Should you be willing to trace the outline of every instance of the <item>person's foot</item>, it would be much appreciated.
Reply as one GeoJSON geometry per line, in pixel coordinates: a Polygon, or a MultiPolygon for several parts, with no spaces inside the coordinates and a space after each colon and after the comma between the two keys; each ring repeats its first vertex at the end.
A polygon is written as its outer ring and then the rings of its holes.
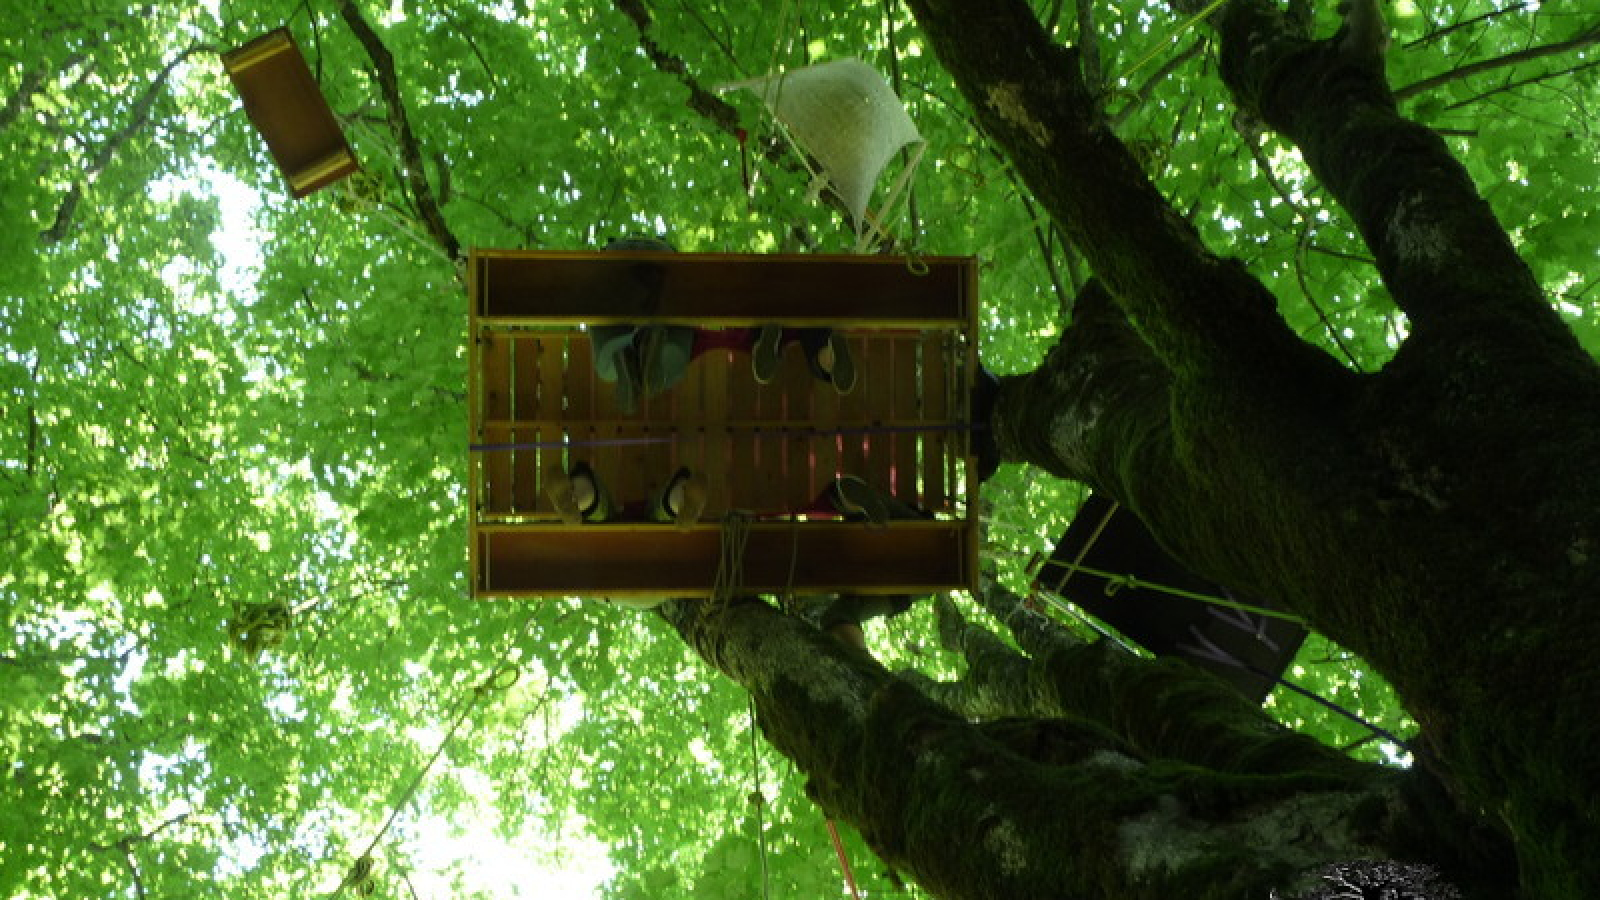
{"type": "Polygon", "coordinates": [[[827,343],[818,353],[818,363],[827,373],[836,391],[841,395],[850,393],[856,383],[856,370],[851,352],[845,337],[837,332],[831,332],[827,343]],[[826,365],[823,360],[825,355],[827,359],[826,365]]]}
{"type": "Polygon", "coordinates": [[[753,376],[757,383],[763,385],[769,384],[776,375],[781,359],[781,340],[784,329],[779,325],[767,325],[761,327],[756,341],[751,352],[753,376]]]}
{"type": "Polygon", "coordinates": [[[579,525],[597,512],[599,507],[599,488],[592,471],[585,463],[578,463],[570,471],[561,473],[550,479],[546,492],[547,498],[565,525],[579,525]]]}
{"type": "Polygon", "coordinates": [[[698,522],[705,509],[709,494],[709,486],[704,476],[683,467],[676,472],[663,491],[662,508],[666,518],[683,530],[698,522]]]}
{"type": "Polygon", "coordinates": [[[832,384],[838,393],[845,394],[853,390],[857,381],[857,370],[846,337],[830,328],[803,329],[799,339],[806,354],[808,364],[814,377],[832,384]]]}
{"type": "Polygon", "coordinates": [[[882,495],[859,477],[844,475],[837,478],[832,485],[832,497],[834,508],[848,519],[863,520],[875,525],[883,525],[890,519],[890,511],[882,495]]]}

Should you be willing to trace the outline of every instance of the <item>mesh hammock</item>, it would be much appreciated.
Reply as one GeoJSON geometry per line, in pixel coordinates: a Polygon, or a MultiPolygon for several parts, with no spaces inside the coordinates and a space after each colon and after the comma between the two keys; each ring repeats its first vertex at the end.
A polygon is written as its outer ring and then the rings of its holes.
{"type": "Polygon", "coordinates": [[[880,222],[896,200],[921,157],[923,139],[898,98],[878,71],[854,57],[721,86],[723,90],[746,88],[760,97],[774,116],[787,128],[794,141],[820,164],[824,175],[851,215],[856,234],[861,239],[864,222],[881,231],[880,222]],[[915,144],[912,157],[890,190],[878,215],[867,214],[873,187],[891,158],[903,147],[915,144]]]}

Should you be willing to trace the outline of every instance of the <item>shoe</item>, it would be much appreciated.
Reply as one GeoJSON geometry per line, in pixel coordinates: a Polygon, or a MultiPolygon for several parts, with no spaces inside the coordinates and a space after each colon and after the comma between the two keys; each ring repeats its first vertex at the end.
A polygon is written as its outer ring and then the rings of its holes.
{"type": "Polygon", "coordinates": [[[546,489],[546,496],[564,524],[577,525],[587,521],[601,521],[609,515],[609,504],[602,486],[587,463],[577,462],[571,469],[552,478],[546,489]],[[580,480],[587,480],[589,484],[590,502],[585,506],[578,501],[580,480]]]}
{"type": "Polygon", "coordinates": [[[803,329],[799,338],[806,355],[808,365],[814,377],[832,384],[839,395],[847,394],[856,386],[857,372],[847,341],[844,336],[829,328],[803,329]],[[825,348],[832,358],[828,367],[821,365],[820,357],[825,348]]]}
{"type": "Polygon", "coordinates": [[[615,403],[619,411],[626,415],[632,415],[637,411],[639,400],[643,392],[643,380],[640,357],[637,350],[633,345],[623,349],[617,356],[617,379],[615,383],[615,403]]]}
{"type": "Polygon", "coordinates": [[[837,332],[831,332],[827,346],[832,350],[833,362],[829,375],[835,389],[840,395],[851,393],[856,383],[856,369],[846,338],[837,332]]]}
{"type": "Polygon", "coordinates": [[[681,529],[687,529],[698,522],[705,509],[709,495],[709,486],[704,476],[683,466],[671,478],[661,492],[659,506],[662,518],[670,521],[681,529]],[[678,503],[673,505],[672,495],[681,485],[681,492],[678,503]]]}
{"type": "Polygon", "coordinates": [[[844,475],[837,478],[832,485],[832,500],[836,510],[850,520],[863,521],[880,526],[886,524],[890,517],[889,509],[883,497],[863,480],[855,476],[844,475]]]}
{"type": "Polygon", "coordinates": [[[769,384],[776,376],[781,358],[783,328],[779,325],[767,325],[761,327],[756,341],[751,351],[753,376],[756,382],[761,385],[769,384]]]}

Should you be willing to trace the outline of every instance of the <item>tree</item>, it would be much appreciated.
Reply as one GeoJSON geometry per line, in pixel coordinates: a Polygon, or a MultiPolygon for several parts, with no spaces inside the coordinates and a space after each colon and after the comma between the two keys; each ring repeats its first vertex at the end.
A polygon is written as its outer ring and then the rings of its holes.
{"type": "MultiPolygon", "coordinates": [[[[0,50],[0,219],[38,244],[0,248],[0,382],[7,426],[0,434],[0,609],[15,638],[0,654],[1,777],[0,883],[10,895],[280,895],[333,889],[370,846],[384,890],[422,881],[442,833],[490,820],[525,847],[582,832],[609,848],[611,897],[747,896],[765,871],[778,896],[837,891],[834,861],[807,791],[889,862],[942,896],[1338,895],[1311,872],[1361,856],[1397,861],[1328,877],[1426,882],[1425,864],[1467,896],[1588,896],[1595,770],[1582,754],[1592,699],[1593,478],[1594,278],[1593,14],[1465,0],[1395,21],[1387,90],[1364,42],[1337,35],[1334,12],[1237,0],[1192,24],[1165,5],[912,2],[916,23],[895,4],[646,4],[252,4],[249,9],[10,4],[0,50]],[[463,599],[463,307],[457,246],[591,247],[620,234],[668,230],[684,250],[846,246],[850,228],[831,208],[805,204],[806,177],[754,104],[709,85],[853,53],[888,71],[931,145],[900,240],[917,252],[977,253],[985,259],[982,355],[1006,379],[992,429],[1011,465],[987,484],[996,576],[981,597],[915,609],[873,642],[899,678],[762,603],[671,606],[672,626],[592,603],[472,604],[463,599]],[[1017,606],[1026,559],[1072,515],[1078,482],[1112,494],[1197,572],[1291,606],[1320,631],[1297,676],[1408,737],[1417,764],[1404,769],[1323,712],[1278,695],[1270,712],[1307,734],[1290,733],[1183,668],[1122,655],[1017,606]],[[291,204],[212,54],[287,23],[363,161],[361,176],[291,204]],[[709,661],[749,688],[763,731],[805,774],[789,778],[753,746],[744,690],[709,674],[709,661]],[[257,259],[222,254],[246,223],[261,235],[257,259]]],[[[511,894],[465,847],[432,892],[511,894]]],[[[893,889],[848,828],[844,838],[869,893],[893,889]]]]}
{"type": "Polygon", "coordinates": [[[920,26],[980,121],[1093,270],[1061,341],[1037,371],[1005,380],[990,424],[1004,456],[1107,491],[1193,569],[1256,596],[1274,596],[1387,676],[1420,725],[1419,766],[1400,775],[1357,766],[1262,728],[1247,711],[1091,645],[1067,645],[1043,636],[1016,601],[997,610],[1031,654],[1032,674],[1008,653],[984,695],[986,714],[1003,713],[1064,715],[973,726],[878,670],[811,639],[801,654],[763,607],[674,610],[675,623],[703,654],[752,690],[767,734],[808,773],[819,804],[858,824],[878,852],[942,896],[1045,896],[1104,891],[1106,896],[1259,896],[1317,864],[1368,857],[1431,863],[1470,896],[1582,897],[1600,885],[1590,854],[1599,817],[1589,715],[1597,699],[1581,644],[1600,624],[1589,597],[1600,575],[1590,551],[1600,491],[1589,471],[1599,437],[1600,375],[1440,136],[1398,114],[1365,3],[1331,39],[1313,40],[1269,3],[1235,0],[1219,14],[1221,72],[1241,112],[1294,143],[1319,181],[1352,217],[1410,331],[1379,371],[1355,374],[1287,329],[1273,296],[1237,262],[1212,254],[1109,129],[1079,52],[1053,42],[1025,3],[964,4],[911,0],[920,26]]]}

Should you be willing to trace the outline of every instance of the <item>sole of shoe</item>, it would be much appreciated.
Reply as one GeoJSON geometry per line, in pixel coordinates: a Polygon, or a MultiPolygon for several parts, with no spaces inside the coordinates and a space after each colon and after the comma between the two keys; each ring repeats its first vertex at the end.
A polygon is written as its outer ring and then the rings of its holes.
{"type": "Polygon", "coordinates": [[[781,358],[781,347],[782,327],[775,325],[762,326],[751,352],[753,377],[757,383],[763,385],[769,384],[776,376],[781,358]]]}

